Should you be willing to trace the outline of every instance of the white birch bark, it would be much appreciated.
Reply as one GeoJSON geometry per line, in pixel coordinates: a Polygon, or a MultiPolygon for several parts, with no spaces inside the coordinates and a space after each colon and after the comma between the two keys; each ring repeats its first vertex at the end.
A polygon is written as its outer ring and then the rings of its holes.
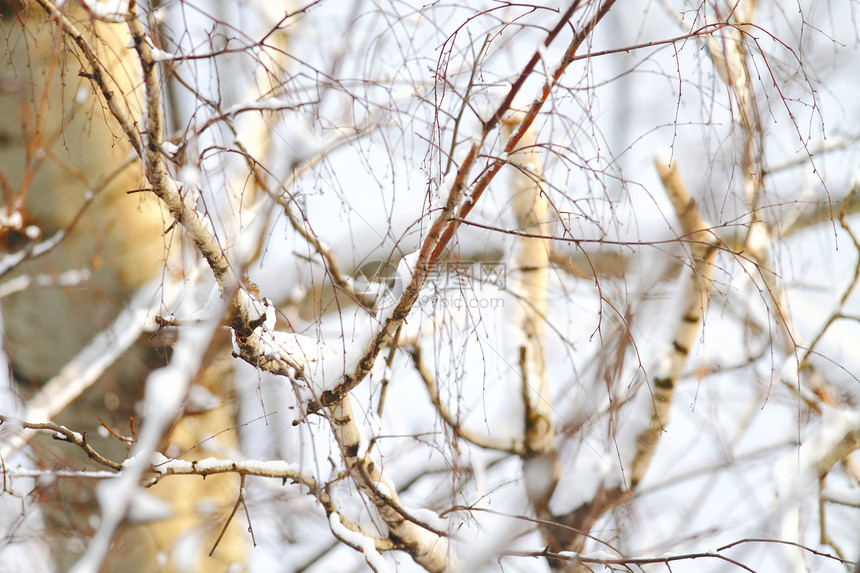
{"type": "MultiPolygon", "coordinates": [[[[511,207],[516,217],[518,231],[526,235],[517,238],[508,273],[514,277],[510,288],[516,299],[516,310],[512,318],[512,329],[522,332],[522,339],[516,351],[519,361],[525,426],[523,468],[527,494],[538,515],[543,515],[559,478],[553,435],[552,402],[546,370],[546,352],[547,288],[551,247],[550,207],[543,176],[542,161],[534,130],[531,126],[523,135],[517,148],[508,154],[508,162],[511,169],[511,207]]],[[[518,126],[524,114],[514,113],[503,122],[503,134],[508,138],[518,126]]]]}
{"type": "Polygon", "coordinates": [[[694,200],[690,197],[677,166],[674,162],[669,163],[667,157],[654,161],[662,183],[680,223],[683,243],[688,250],[691,261],[690,275],[686,277],[680,315],[675,329],[671,347],[660,370],[653,379],[652,396],[652,410],[648,427],[637,435],[635,454],[629,468],[628,489],[635,489],[644,476],[649,467],[660,438],[669,422],[672,399],[676,383],[683,375],[689,354],[697,339],[709,299],[714,260],[717,252],[716,236],[709,230],[710,225],[704,220],[694,200]]]}
{"type": "Polygon", "coordinates": [[[435,531],[429,526],[410,516],[400,501],[395,487],[383,474],[381,464],[366,452],[361,451],[362,436],[352,411],[351,398],[348,394],[343,400],[329,409],[329,418],[342,452],[346,466],[354,481],[372,503],[389,530],[389,537],[394,543],[395,548],[409,553],[416,562],[431,573],[455,573],[461,570],[459,562],[447,538],[435,531]]]}

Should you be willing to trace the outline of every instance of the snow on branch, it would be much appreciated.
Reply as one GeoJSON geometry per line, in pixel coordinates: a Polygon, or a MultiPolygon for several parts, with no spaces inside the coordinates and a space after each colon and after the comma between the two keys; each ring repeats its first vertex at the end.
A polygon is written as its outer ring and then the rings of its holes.
{"type": "Polygon", "coordinates": [[[121,23],[125,20],[125,15],[129,7],[129,0],[109,0],[105,1],[95,0],[82,0],[81,3],[88,12],[95,18],[106,22],[117,23],[121,23]]]}
{"type": "Polygon", "coordinates": [[[216,474],[231,473],[254,476],[275,478],[296,483],[307,487],[316,495],[329,500],[313,477],[302,470],[300,464],[291,464],[278,460],[269,461],[249,460],[240,461],[210,458],[198,460],[170,459],[157,452],[151,457],[152,471],[157,475],[148,481],[147,486],[153,485],[166,476],[177,475],[196,475],[204,477],[216,474]]]}
{"type": "Polygon", "coordinates": [[[332,532],[338,539],[364,554],[366,560],[369,567],[376,573],[387,573],[390,569],[377,550],[377,545],[378,541],[359,532],[345,526],[342,522],[341,516],[335,512],[329,513],[329,522],[332,532]]]}
{"type": "Polygon", "coordinates": [[[459,563],[443,532],[437,530],[411,516],[402,506],[394,486],[382,473],[381,463],[373,460],[361,446],[362,436],[354,417],[350,397],[346,397],[328,410],[335,434],[351,476],[360,489],[365,492],[372,501],[379,515],[388,527],[390,540],[394,543],[395,548],[409,553],[416,562],[431,573],[453,573],[460,570],[459,563]]]}

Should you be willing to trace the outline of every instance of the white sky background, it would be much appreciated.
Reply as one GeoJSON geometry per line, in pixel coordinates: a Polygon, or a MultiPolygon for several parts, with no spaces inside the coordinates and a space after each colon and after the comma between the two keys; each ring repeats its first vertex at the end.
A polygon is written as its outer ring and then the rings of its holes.
{"type": "MultiPolygon", "coordinates": [[[[302,108],[276,115],[247,114],[239,119],[240,137],[266,123],[273,139],[267,166],[279,180],[353,126],[370,121],[379,128],[330,154],[290,187],[315,231],[345,269],[390,257],[393,263],[418,246],[446,159],[435,152],[433,77],[443,43],[477,8],[431,7],[420,13],[403,4],[323,3],[288,27],[285,92],[276,97],[302,108]],[[332,75],[339,84],[320,90],[318,70],[332,75]]],[[[756,320],[765,332],[776,327],[764,301],[734,260],[723,255],[701,345],[692,351],[687,370],[707,369],[707,376],[685,378],[678,386],[670,425],[636,503],[594,529],[632,556],[705,551],[744,537],[781,537],[816,544],[815,484],[802,491],[794,537],[786,537],[786,522],[797,518],[782,486],[802,465],[796,442],[813,439],[819,427],[777,381],[792,357],[741,327],[740,318],[756,320]]],[[[688,42],[574,63],[539,122],[539,142],[569,147],[563,158],[545,157],[552,201],[576,238],[636,241],[671,240],[677,224],[651,164],[657,147],[670,147],[690,189],[713,224],[744,232],[737,163],[741,139],[731,120],[727,94],[700,44],[688,42]]],[[[551,508],[562,514],[593,495],[601,478],[618,481],[618,449],[630,455],[629,431],[646,412],[641,392],[618,423],[617,436],[607,434],[606,397],[600,349],[611,347],[619,325],[608,303],[601,306],[592,282],[556,274],[552,281],[548,363],[559,426],[585,424],[562,448],[563,477],[551,508]]],[[[405,504],[442,510],[459,503],[511,514],[528,513],[519,462],[464,445],[456,455],[405,357],[396,357],[378,447],[388,477],[400,486],[428,470],[439,470],[401,491],[405,504]],[[451,480],[450,464],[477,472],[451,480]]],[[[805,149],[822,145],[822,126],[830,138],[856,134],[857,99],[851,96],[855,38],[847,4],[804,8],[803,59],[817,91],[815,108],[790,52],[757,33],[796,122],[791,122],[759,55],[754,56],[768,164],[802,158],[805,149]],[[837,50],[828,35],[849,46],[837,50]]],[[[424,351],[449,403],[469,429],[500,439],[520,433],[518,385],[504,309],[449,309],[449,313],[415,313],[408,326],[424,338],[424,351]]],[[[678,286],[656,280],[682,251],[675,243],[634,249],[605,247],[635,258],[625,280],[603,279],[602,296],[628,314],[639,358],[628,348],[625,364],[613,379],[615,399],[631,398],[644,373],[656,369],[671,337],[678,286]]],[[[831,225],[823,225],[777,242],[772,253],[787,287],[802,342],[814,335],[850,276],[856,256],[846,236],[831,225]]],[[[329,478],[329,457],[339,457],[321,420],[293,428],[293,398],[286,383],[240,365],[238,382],[244,393],[246,456],[304,461],[322,479],[329,478]]],[[[307,496],[257,479],[248,491],[259,547],[251,553],[255,569],[287,561],[297,567],[330,542],[326,524],[307,496]]],[[[817,176],[807,165],[766,181],[765,218],[775,223],[801,201],[819,201],[843,196],[857,161],[856,148],[816,158],[817,176]]],[[[317,265],[302,260],[312,252],[280,216],[251,275],[266,296],[280,302],[325,280],[317,265]]],[[[542,29],[510,27],[493,41],[471,102],[485,117],[544,35],[542,29]]],[[[462,557],[473,556],[475,566],[498,570],[492,557],[482,564],[476,556],[512,547],[539,550],[543,544],[526,523],[478,511],[456,524],[462,557]]],[[[677,36],[683,32],[656,2],[643,7],[616,6],[592,38],[594,51],[677,36]]],[[[821,367],[837,390],[857,397],[856,323],[839,322],[821,344],[821,367]]],[[[461,94],[484,35],[523,13],[511,7],[477,18],[458,32],[447,76],[461,94]]],[[[348,308],[305,323],[288,312],[294,328],[335,348],[349,347],[370,323],[361,311],[348,308]]],[[[799,14],[764,2],[755,21],[796,49],[800,36],[799,14]]],[[[800,554],[771,545],[751,544],[726,553],[754,568],[784,568],[800,554]]],[[[472,220],[512,228],[503,173],[485,195],[472,220]]],[[[463,226],[457,245],[462,256],[510,252],[511,238],[463,226]]],[[[855,509],[830,508],[831,530],[853,559],[860,538],[855,509]]],[[[253,82],[222,81],[221,94],[231,106],[259,97],[253,82]]],[[[381,367],[354,394],[358,410],[375,410],[381,367]]],[[[261,28],[253,10],[220,6],[250,38],[261,28]]],[[[315,566],[319,570],[364,558],[341,546],[315,566]]],[[[715,560],[673,563],[672,571],[722,570],[726,564],[715,560]]],[[[221,181],[230,181],[229,162],[223,180],[205,169],[204,190],[223,202],[221,181]]],[[[524,25],[551,26],[556,13],[540,10],[518,21],[524,25]]],[[[541,570],[544,562],[507,560],[505,570],[541,570]]],[[[476,299],[515,303],[506,293],[485,288],[476,299]]],[[[833,561],[805,556],[815,571],[842,570],[833,561]]],[[[441,108],[456,114],[460,101],[449,86],[441,108]]],[[[547,49],[546,62],[553,68],[568,36],[547,49]]],[[[404,572],[416,567],[406,556],[386,556],[404,572]]],[[[537,73],[523,89],[523,104],[543,79],[537,73]]],[[[475,130],[475,116],[466,111],[460,137],[475,130]]],[[[444,132],[441,143],[447,151],[451,132],[444,132]]],[[[468,301],[448,292],[448,303],[468,301]]],[[[248,71],[242,63],[228,73],[248,71]]]]}
{"type": "MultiPolygon", "coordinates": [[[[192,152],[242,139],[279,181],[356,125],[372,124],[374,131],[347,143],[308,170],[289,187],[315,232],[347,273],[368,261],[399,260],[420,245],[443,175],[452,121],[483,38],[526,12],[517,8],[494,10],[460,27],[479,7],[430,6],[420,11],[405,3],[329,2],[322,2],[286,27],[288,56],[254,53],[285,84],[274,96],[297,109],[274,113],[245,112],[236,116],[237,135],[217,125],[191,143],[192,152]],[[435,104],[442,95],[433,79],[444,41],[457,30],[440,117],[442,135],[434,131],[435,104]],[[319,81],[328,75],[338,82],[323,90],[319,81]],[[269,148],[259,143],[260,133],[271,137],[269,148]]],[[[815,363],[843,403],[822,417],[808,413],[779,381],[796,359],[766,338],[777,327],[763,297],[734,258],[721,254],[701,343],[690,353],[686,377],[678,384],[671,420],[636,502],[599,521],[593,532],[633,556],[708,551],[742,538],[782,538],[817,547],[817,483],[799,480],[807,453],[796,443],[816,444],[860,399],[857,321],[838,321],[820,343],[815,363]]],[[[685,42],[572,63],[537,122],[538,142],[567,148],[562,157],[544,155],[559,236],[566,226],[576,238],[615,241],[666,241],[680,229],[652,165],[657,148],[670,148],[690,190],[713,225],[745,233],[737,160],[742,139],[731,121],[728,96],[700,44],[685,42]]],[[[563,476],[550,508],[563,514],[592,497],[604,477],[610,487],[620,480],[619,456],[631,455],[632,430],[647,416],[647,390],[635,391],[656,370],[671,340],[679,299],[677,282],[658,279],[685,251],[672,242],[653,246],[604,248],[631,258],[625,279],[601,278],[600,294],[592,281],[554,273],[550,281],[550,313],[546,353],[557,427],[580,428],[560,446],[563,476]],[[613,368],[620,326],[615,310],[625,313],[635,343],[611,377],[613,400],[630,400],[617,421],[607,417],[606,369],[613,368]]],[[[378,435],[375,452],[407,506],[443,511],[454,505],[475,506],[473,513],[455,512],[448,522],[469,571],[499,571],[494,554],[503,549],[540,550],[545,544],[529,523],[498,514],[529,515],[519,460],[461,443],[457,452],[404,353],[394,361],[383,418],[373,421],[383,364],[354,393],[355,407],[368,438],[378,435]]],[[[800,2],[806,27],[796,6],[761,0],[755,21],[797,51],[816,90],[815,108],[791,53],[756,31],[795,120],[791,121],[759,54],[753,76],[762,120],[767,164],[803,159],[805,151],[859,132],[855,4],[800,2]]],[[[512,313],[516,300],[493,285],[475,285],[476,291],[446,291],[444,311],[418,308],[409,319],[408,333],[422,339],[424,359],[439,381],[443,399],[469,429],[496,439],[520,435],[522,428],[512,313]]],[[[247,172],[239,156],[209,151],[201,165],[204,208],[224,237],[228,255],[241,259],[266,234],[262,255],[248,270],[263,295],[279,304],[293,303],[326,281],[314,251],[292,230],[278,207],[264,201],[235,215],[247,172]]],[[[293,428],[298,412],[289,383],[237,363],[237,385],[242,404],[244,456],[301,463],[323,482],[340,456],[321,417],[293,428]]],[[[774,240],[772,255],[788,293],[801,345],[812,340],[851,277],[858,255],[837,221],[774,240]]],[[[250,551],[252,571],[283,570],[303,565],[333,541],[324,514],[309,495],[276,481],[248,479],[248,504],[258,545],[250,551]]],[[[858,166],[857,145],[815,158],[816,174],[808,164],[766,179],[763,217],[774,224],[804,201],[839,200],[851,185],[858,166]]],[[[486,118],[558,16],[552,1],[494,37],[470,102],[486,118]]],[[[215,14],[252,39],[283,15],[282,9],[261,0],[255,3],[168,3],[160,14],[182,45],[161,47],[167,54],[203,53],[215,14]]],[[[220,94],[223,112],[261,97],[252,57],[237,55],[180,64],[177,69],[209,97],[220,94]]],[[[591,52],[682,35],[659,3],[619,3],[593,35],[591,52]]],[[[286,307],[276,327],[319,339],[341,356],[366,335],[374,319],[353,306],[310,319],[286,307]]],[[[845,571],[837,562],[770,544],[748,544],[724,553],[756,570],[784,570],[807,563],[812,571],[845,571]]],[[[510,255],[512,237],[463,226],[454,247],[462,257],[510,255]]],[[[481,200],[469,220],[505,228],[513,227],[504,171],[481,200]]],[[[829,531],[851,560],[860,556],[858,509],[829,505],[829,531]]],[[[308,571],[347,570],[365,568],[363,556],[340,545],[308,571]]],[[[213,114],[180,90],[180,118],[190,126],[201,126],[213,114]]],[[[729,571],[725,561],[675,561],[671,571],[729,571]]],[[[354,522],[368,517],[348,486],[336,496],[354,522]]],[[[545,571],[543,560],[505,558],[504,571],[545,571]]],[[[407,555],[384,554],[392,570],[420,570],[407,555]]],[[[564,31],[544,59],[553,69],[570,36],[564,31]]],[[[521,92],[523,105],[533,96],[543,77],[537,72],[521,92]]],[[[459,137],[475,133],[476,117],[466,110],[459,137]]],[[[851,485],[836,470],[828,483],[837,490],[851,485]]],[[[557,240],[554,249],[577,254],[576,247],[557,240]]],[[[860,307],[852,297],[844,312],[857,315],[860,307]]],[[[454,153],[458,160],[469,146],[463,142],[454,153]]],[[[483,151],[499,154],[497,140],[483,151]]],[[[588,552],[608,549],[590,542],[588,552]]]]}

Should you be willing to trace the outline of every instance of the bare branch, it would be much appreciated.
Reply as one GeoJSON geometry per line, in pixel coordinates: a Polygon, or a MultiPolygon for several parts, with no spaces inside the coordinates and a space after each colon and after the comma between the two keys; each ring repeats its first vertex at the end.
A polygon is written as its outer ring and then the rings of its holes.
{"type": "Polygon", "coordinates": [[[97,463],[111,469],[119,471],[122,467],[122,464],[117,463],[105,457],[98,452],[87,442],[86,435],[75,432],[63,426],[53,423],[48,422],[42,423],[32,423],[28,422],[4,415],[0,415],[0,425],[7,424],[20,427],[28,430],[39,431],[48,431],[54,433],[54,438],[59,441],[67,442],[78,447],[91,459],[97,463]]]}

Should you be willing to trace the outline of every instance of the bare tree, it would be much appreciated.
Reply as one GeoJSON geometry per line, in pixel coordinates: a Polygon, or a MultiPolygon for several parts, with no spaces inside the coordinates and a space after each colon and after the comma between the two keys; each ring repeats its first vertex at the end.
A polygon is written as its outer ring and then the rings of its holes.
{"type": "Polygon", "coordinates": [[[852,71],[858,63],[854,3],[656,2],[641,5],[605,0],[539,4],[337,3],[117,2],[3,3],[7,64],[3,84],[2,238],[0,297],[7,364],[0,422],[5,536],[0,555],[13,569],[90,571],[425,570],[644,570],[851,571],[858,556],[860,492],[856,284],[860,273],[860,243],[855,237],[858,140],[852,71]]]}

